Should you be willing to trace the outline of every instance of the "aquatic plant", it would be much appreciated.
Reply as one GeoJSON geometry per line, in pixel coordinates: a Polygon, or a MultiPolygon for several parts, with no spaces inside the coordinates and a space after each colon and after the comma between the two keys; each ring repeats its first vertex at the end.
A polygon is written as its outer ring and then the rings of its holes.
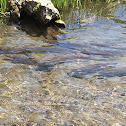
{"type": "Polygon", "coordinates": [[[5,14],[7,10],[8,2],[8,0],[0,0],[0,17],[6,16],[6,14],[5,14]]]}

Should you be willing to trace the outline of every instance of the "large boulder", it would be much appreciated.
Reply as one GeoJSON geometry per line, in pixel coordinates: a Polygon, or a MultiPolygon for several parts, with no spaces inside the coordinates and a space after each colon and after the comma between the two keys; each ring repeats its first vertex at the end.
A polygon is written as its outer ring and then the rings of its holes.
{"type": "Polygon", "coordinates": [[[41,23],[46,24],[50,22],[51,20],[55,21],[59,19],[60,19],[60,15],[59,12],[54,6],[51,1],[52,0],[9,0],[10,7],[11,13],[12,18],[15,20],[17,20],[19,17],[20,19],[21,13],[25,13],[29,15],[34,17],[35,19],[41,23]]]}

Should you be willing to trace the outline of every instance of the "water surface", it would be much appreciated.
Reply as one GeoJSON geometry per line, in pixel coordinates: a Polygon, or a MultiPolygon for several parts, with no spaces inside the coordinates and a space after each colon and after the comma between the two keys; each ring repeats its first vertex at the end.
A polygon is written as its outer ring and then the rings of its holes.
{"type": "Polygon", "coordinates": [[[57,26],[40,27],[36,26],[33,22],[31,24],[33,28],[25,22],[21,22],[20,25],[13,24],[7,25],[1,22],[0,25],[0,124],[7,126],[15,125],[18,126],[82,126],[126,126],[126,56],[126,5],[125,1],[121,1],[110,3],[106,3],[102,1],[90,2],[86,1],[82,1],[82,6],[74,7],[70,7],[67,9],[60,11],[62,18],[66,23],[66,29],[58,31],[57,26]]]}

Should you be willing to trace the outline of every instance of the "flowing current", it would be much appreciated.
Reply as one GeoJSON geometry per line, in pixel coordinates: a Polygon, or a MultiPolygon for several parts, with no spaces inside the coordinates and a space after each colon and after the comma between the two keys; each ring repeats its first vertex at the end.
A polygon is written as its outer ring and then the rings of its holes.
{"type": "Polygon", "coordinates": [[[66,28],[62,30],[58,31],[57,27],[53,26],[43,27],[38,29],[34,22],[26,21],[24,22],[20,22],[20,25],[12,24],[6,24],[1,21],[0,26],[0,125],[3,126],[125,126],[126,124],[126,1],[120,1],[109,3],[102,1],[92,1],[82,0],[81,5],[79,4],[75,7],[71,6],[60,11],[62,18],[66,24],[66,28]]]}

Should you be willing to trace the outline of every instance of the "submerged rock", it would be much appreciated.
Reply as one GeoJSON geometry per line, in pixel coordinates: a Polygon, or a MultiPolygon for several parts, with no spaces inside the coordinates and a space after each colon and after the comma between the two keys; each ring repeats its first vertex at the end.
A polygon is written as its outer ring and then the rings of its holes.
{"type": "Polygon", "coordinates": [[[21,17],[21,13],[26,13],[28,15],[32,16],[38,21],[43,24],[46,24],[50,22],[51,20],[56,21],[60,19],[60,15],[59,12],[54,6],[51,1],[52,0],[9,0],[9,2],[11,9],[10,7],[11,11],[11,15],[14,20],[16,20],[21,17]]]}

